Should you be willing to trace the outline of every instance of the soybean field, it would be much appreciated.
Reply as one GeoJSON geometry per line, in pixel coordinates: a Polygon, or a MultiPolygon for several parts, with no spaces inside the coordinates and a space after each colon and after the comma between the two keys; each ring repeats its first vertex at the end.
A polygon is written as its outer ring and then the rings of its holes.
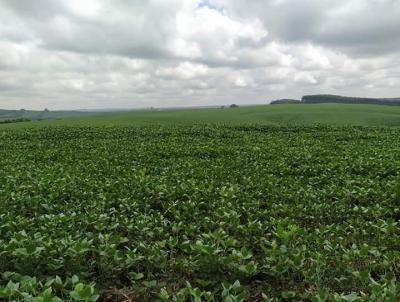
{"type": "Polygon", "coordinates": [[[0,301],[26,301],[45,302],[68,301],[384,301],[400,301],[400,128],[318,125],[288,126],[215,124],[118,126],[59,126],[24,127],[0,129],[0,301]]]}

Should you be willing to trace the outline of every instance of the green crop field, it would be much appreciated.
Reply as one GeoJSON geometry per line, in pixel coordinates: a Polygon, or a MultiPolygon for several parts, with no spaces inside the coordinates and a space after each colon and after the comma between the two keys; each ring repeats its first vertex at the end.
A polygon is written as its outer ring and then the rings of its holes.
{"type": "Polygon", "coordinates": [[[396,302],[400,300],[400,128],[400,108],[382,106],[328,105],[283,105],[225,109],[208,109],[180,111],[113,113],[81,118],[0,125],[0,301],[54,302],[59,301],[284,301],[379,301],[396,302]]]}
{"type": "Polygon", "coordinates": [[[87,301],[95,300],[100,293],[102,299],[121,300],[126,296],[136,300],[202,300],[250,301],[273,298],[351,301],[397,301],[400,254],[399,204],[400,132],[394,129],[307,127],[300,128],[201,126],[185,127],[153,126],[130,128],[49,128],[24,131],[8,130],[2,132],[1,148],[2,166],[1,173],[0,268],[3,273],[0,296],[13,301],[31,296],[58,298],[87,301]]]}
{"type": "Polygon", "coordinates": [[[365,105],[343,104],[290,104],[288,105],[264,105],[234,108],[216,109],[197,109],[175,110],[151,111],[137,111],[113,113],[100,113],[96,114],[90,113],[90,116],[77,117],[54,120],[49,120],[35,121],[28,123],[18,123],[18,125],[11,125],[11,127],[67,125],[80,126],[138,126],[158,124],[177,125],[185,125],[197,123],[207,124],[212,123],[222,123],[232,125],[249,125],[253,124],[264,125],[309,125],[318,124],[341,125],[378,126],[400,127],[400,106],[365,105]]]}

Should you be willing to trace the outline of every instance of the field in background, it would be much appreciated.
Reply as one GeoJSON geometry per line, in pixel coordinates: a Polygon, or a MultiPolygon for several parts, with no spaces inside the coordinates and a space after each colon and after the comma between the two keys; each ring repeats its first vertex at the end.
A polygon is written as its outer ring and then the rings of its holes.
{"type": "Polygon", "coordinates": [[[96,114],[92,112],[68,111],[49,111],[45,110],[41,111],[25,110],[8,110],[0,109],[0,122],[10,120],[24,119],[35,120],[48,120],[65,118],[76,117],[85,117],[90,116],[96,114]]]}
{"type": "Polygon", "coordinates": [[[400,107],[320,104],[316,105],[286,105],[151,112],[112,113],[80,118],[0,125],[0,301],[220,301],[363,301],[399,302],[400,256],[400,184],[400,107]]]}
{"type": "Polygon", "coordinates": [[[110,126],[114,125],[131,126],[158,124],[164,124],[171,125],[203,123],[220,123],[233,125],[246,124],[273,125],[310,125],[318,123],[333,125],[389,126],[396,127],[400,126],[400,107],[393,106],[371,105],[336,104],[295,104],[291,105],[276,105],[272,106],[268,105],[235,108],[215,109],[191,109],[155,111],[138,111],[114,113],[100,113],[88,116],[77,118],[66,118],[59,120],[41,121],[11,125],[11,127],[30,126],[48,126],[53,125],[110,126]]]}

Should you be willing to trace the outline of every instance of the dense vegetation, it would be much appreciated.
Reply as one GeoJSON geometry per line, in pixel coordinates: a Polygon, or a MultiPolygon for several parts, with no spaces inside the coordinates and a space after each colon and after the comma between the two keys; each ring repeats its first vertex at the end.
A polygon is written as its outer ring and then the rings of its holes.
{"type": "Polygon", "coordinates": [[[1,165],[0,180],[0,299],[7,301],[93,301],[97,300],[126,301],[367,301],[399,301],[400,255],[400,184],[400,131],[396,128],[334,127],[201,126],[189,125],[185,127],[167,126],[129,127],[98,127],[2,128],[0,146],[1,165]]]}
{"type": "Polygon", "coordinates": [[[385,105],[400,106],[400,98],[372,98],[350,97],[346,97],[334,95],[306,95],[308,96],[303,96],[301,102],[307,104],[329,103],[352,104],[366,104],[385,105]]]}
{"type": "Polygon", "coordinates": [[[290,99],[280,99],[278,100],[273,101],[269,104],[273,105],[280,104],[298,104],[302,102],[300,100],[290,99]]]}
{"type": "Polygon", "coordinates": [[[4,124],[15,123],[27,122],[31,121],[30,119],[22,118],[18,118],[16,119],[12,119],[0,120],[0,124],[4,124]]]}

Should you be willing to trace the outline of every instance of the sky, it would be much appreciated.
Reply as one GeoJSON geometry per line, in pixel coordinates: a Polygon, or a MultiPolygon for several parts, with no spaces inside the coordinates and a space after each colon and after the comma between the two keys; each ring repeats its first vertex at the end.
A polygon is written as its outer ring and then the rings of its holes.
{"type": "Polygon", "coordinates": [[[15,109],[69,109],[128,108],[185,106],[202,106],[233,103],[242,104],[266,103],[279,98],[299,98],[303,95],[325,93],[355,96],[382,97],[400,97],[400,0],[34,0],[0,0],[0,108],[15,109]]]}

